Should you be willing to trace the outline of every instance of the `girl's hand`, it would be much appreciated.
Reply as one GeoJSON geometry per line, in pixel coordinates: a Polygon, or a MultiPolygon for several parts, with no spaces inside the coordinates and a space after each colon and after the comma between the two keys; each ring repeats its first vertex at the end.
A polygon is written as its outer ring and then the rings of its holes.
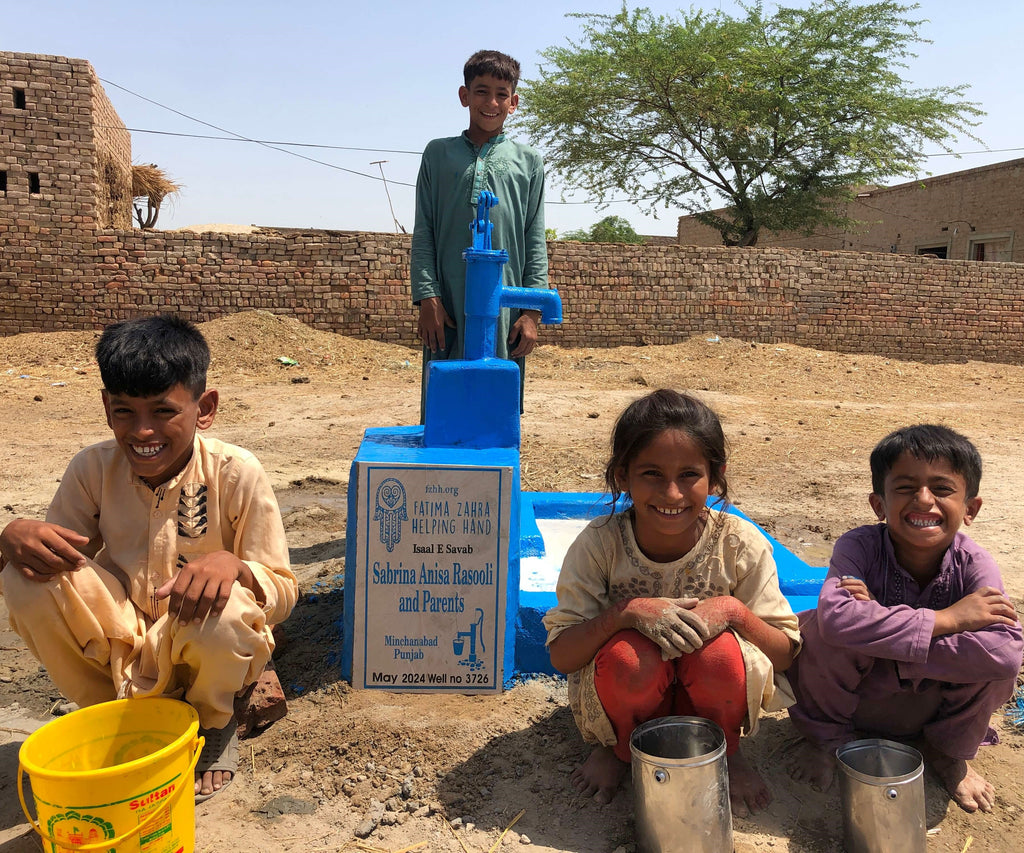
{"type": "Polygon", "coordinates": [[[695,614],[699,616],[707,626],[709,632],[706,641],[715,638],[732,626],[736,612],[735,607],[738,600],[730,596],[718,596],[700,600],[694,609],[695,614]]]}
{"type": "Polygon", "coordinates": [[[702,646],[705,640],[711,637],[708,627],[694,609],[698,604],[698,599],[692,598],[671,599],[665,598],[636,598],[626,603],[623,612],[629,625],[660,646],[663,660],[669,660],[694,651],[702,646]]]}
{"type": "Polygon", "coordinates": [[[847,590],[856,601],[874,601],[875,597],[871,594],[863,580],[852,576],[843,576],[838,584],[838,588],[847,590]]]}
{"type": "Polygon", "coordinates": [[[997,589],[990,587],[984,587],[960,599],[948,608],[936,612],[934,636],[978,630],[997,624],[1016,625],[1018,621],[1015,607],[1009,599],[997,589]]]}
{"type": "Polygon", "coordinates": [[[727,594],[702,600],[695,606],[694,612],[708,626],[709,635],[704,639],[713,639],[729,628],[762,651],[777,672],[785,671],[792,663],[795,651],[795,643],[782,630],[771,625],[756,615],[740,600],[727,594]]]}

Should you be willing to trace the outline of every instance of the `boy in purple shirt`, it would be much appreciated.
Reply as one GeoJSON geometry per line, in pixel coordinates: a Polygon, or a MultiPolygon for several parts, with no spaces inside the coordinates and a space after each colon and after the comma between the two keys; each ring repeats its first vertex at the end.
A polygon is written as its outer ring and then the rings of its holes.
{"type": "Polygon", "coordinates": [[[967,438],[943,426],[919,425],[896,430],[880,442],[870,456],[873,491],[868,501],[881,523],[852,530],[837,540],[816,610],[799,613],[804,647],[787,674],[798,700],[788,712],[804,739],[790,773],[822,791],[831,786],[835,773],[835,749],[855,738],[855,729],[890,738],[921,736],[930,749],[929,760],[952,798],[967,812],[992,810],[995,789],[968,764],[981,744],[998,741],[989,725],[990,715],[1012,696],[1024,649],[1020,624],[993,557],[958,529],[973,522],[983,502],[978,495],[982,467],[979,452],[967,438]]]}

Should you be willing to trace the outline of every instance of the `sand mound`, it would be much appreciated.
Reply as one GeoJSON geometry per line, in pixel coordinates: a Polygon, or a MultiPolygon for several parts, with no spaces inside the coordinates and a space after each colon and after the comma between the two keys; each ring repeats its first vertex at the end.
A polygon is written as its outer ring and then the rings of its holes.
{"type": "MultiPolygon", "coordinates": [[[[312,372],[327,377],[366,370],[419,369],[419,351],[396,345],[357,339],[310,327],[291,317],[258,310],[234,314],[198,325],[212,348],[211,379],[219,381],[229,375],[272,377],[278,375],[286,379],[312,372]],[[282,358],[298,363],[282,362],[282,358]]],[[[67,332],[27,333],[0,338],[0,371],[12,376],[28,375],[42,379],[61,380],[71,375],[96,372],[94,349],[101,331],[71,331],[67,332]]]]}
{"type": "Polygon", "coordinates": [[[357,339],[310,327],[293,318],[264,311],[250,311],[227,316],[199,325],[210,344],[213,360],[210,372],[215,376],[256,373],[263,375],[278,373],[292,376],[311,371],[329,375],[368,369],[408,369],[414,361],[419,366],[419,353],[402,346],[357,339]],[[287,359],[299,363],[294,365],[280,359],[287,359]]]}

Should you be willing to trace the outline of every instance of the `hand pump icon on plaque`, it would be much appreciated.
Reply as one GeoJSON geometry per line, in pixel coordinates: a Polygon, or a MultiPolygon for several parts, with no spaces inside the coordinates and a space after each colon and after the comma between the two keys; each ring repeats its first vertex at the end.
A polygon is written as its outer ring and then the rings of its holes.
{"type": "Polygon", "coordinates": [[[477,646],[479,642],[479,650],[482,654],[486,651],[483,639],[483,633],[484,611],[480,608],[476,608],[477,618],[470,626],[468,631],[458,631],[452,642],[454,655],[460,658],[459,665],[468,667],[474,671],[481,669],[485,663],[477,657],[477,646]],[[468,638],[468,656],[463,657],[467,643],[468,638]]]}

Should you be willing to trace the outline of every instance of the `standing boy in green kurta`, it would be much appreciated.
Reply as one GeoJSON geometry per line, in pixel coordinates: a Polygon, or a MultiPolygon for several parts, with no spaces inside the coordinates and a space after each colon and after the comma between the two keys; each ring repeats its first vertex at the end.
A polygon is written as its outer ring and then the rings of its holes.
{"type": "MultiPolygon", "coordinates": [[[[424,346],[421,417],[429,360],[463,358],[466,266],[461,253],[472,244],[471,226],[480,192],[488,189],[498,197],[498,205],[490,211],[493,249],[505,249],[510,257],[503,270],[505,286],[548,288],[547,249],[543,215],[544,177],[542,156],[533,148],[506,138],[502,126],[518,105],[517,85],[521,66],[513,58],[495,51],[477,51],[464,65],[464,85],[459,88],[460,101],[469,111],[469,128],[459,136],[432,140],[425,149],[417,182],[415,222],[411,254],[412,297],[419,310],[418,332],[424,346]]],[[[520,366],[520,403],[522,408],[522,380],[525,357],[536,347],[541,311],[523,310],[514,317],[508,308],[502,309],[496,334],[496,356],[515,359],[520,366]]]]}

